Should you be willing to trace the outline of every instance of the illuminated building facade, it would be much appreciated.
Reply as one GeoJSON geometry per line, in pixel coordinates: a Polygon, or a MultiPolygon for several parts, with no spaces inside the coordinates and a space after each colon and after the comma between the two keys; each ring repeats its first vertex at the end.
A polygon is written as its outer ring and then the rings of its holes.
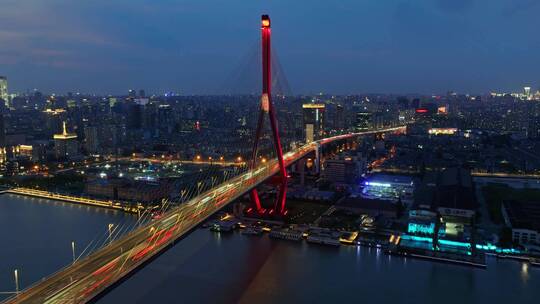
{"type": "Polygon", "coordinates": [[[431,128],[428,130],[428,134],[433,135],[454,135],[459,130],[456,128],[431,128]]]}
{"type": "Polygon", "coordinates": [[[373,128],[373,114],[369,112],[364,110],[361,110],[355,113],[355,131],[360,132],[367,131],[373,128]]]}
{"type": "Polygon", "coordinates": [[[0,99],[3,99],[7,107],[9,105],[9,101],[8,88],[7,78],[3,76],[0,76],[0,99]]]}
{"type": "Polygon", "coordinates": [[[318,104],[311,103],[302,105],[303,111],[303,118],[305,129],[305,134],[306,142],[311,142],[319,138],[324,135],[324,122],[325,118],[324,116],[325,108],[325,104],[318,104]]]}
{"type": "Polygon", "coordinates": [[[397,202],[400,198],[404,204],[408,204],[412,202],[414,190],[414,183],[412,178],[407,176],[397,176],[390,175],[378,174],[371,177],[363,183],[362,196],[367,198],[386,200],[397,202]]]}
{"type": "Polygon", "coordinates": [[[78,155],[78,146],[77,135],[73,133],[67,133],[67,126],[65,120],[63,123],[63,132],[60,134],[56,134],[53,136],[54,142],[55,155],[57,159],[69,159],[74,157],[78,155]]]}
{"type": "Polygon", "coordinates": [[[502,211],[503,217],[506,225],[512,229],[512,240],[515,242],[523,245],[528,244],[540,244],[540,205],[538,202],[522,201],[504,201],[502,211]]]}
{"type": "Polygon", "coordinates": [[[531,87],[524,87],[524,94],[526,99],[529,100],[531,99],[531,87]]]}

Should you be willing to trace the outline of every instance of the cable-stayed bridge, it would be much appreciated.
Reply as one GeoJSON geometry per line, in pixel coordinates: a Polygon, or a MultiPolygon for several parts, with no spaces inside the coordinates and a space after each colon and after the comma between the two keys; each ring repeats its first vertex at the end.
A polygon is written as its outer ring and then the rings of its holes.
{"type": "Polygon", "coordinates": [[[288,179],[287,167],[315,152],[318,164],[321,147],[330,144],[359,137],[383,133],[404,131],[405,125],[363,132],[342,134],[313,141],[286,153],[283,153],[278,126],[277,115],[273,104],[271,91],[272,85],[272,69],[270,37],[270,18],[266,15],[262,16],[262,97],[251,162],[239,169],[230,177],[226,175],[219,184],[215,176],[211,176],[212,184],[206,182],[208,176],[204,176],[181,195],[181,204],[170,208],[157,219],[149,220],[140,219],[135,227],[118,239],[114,241],[110,230],[106,245],[80,259],[74,260],[72,264],[7,299],[3,303],[86,303],[113,286],[183,237],[212,215],[238,198],[249,193],[251,200],[259,214],[266,212],[261,206],[256,187],[274,176],[279,181],[274,209],[275,215],[282,216],[286,214],[286,195],[288,179]],[[259,147],[259,141],[263,139],[263,121],[265,116],[269,118],[275,155],[275,159],[257,163],[259,147]]]}
{"type": "MultiPolygon", "coordinates": [[[[146,223],[130,232],[120,239],[114,241],[92,254],[76,262],[8,299],[3,303],[86,303],[119,281],[172,244],[187,234],[199,224],[231,202],[248,192],[274,175],[280,170],[276,159],[236,176],[213,188],[202,193],[185,203],[168,211],[160,218],[146,223]]],[[[324,145],[360,136],[366,136],[381,133],[404,131],[405,126],[390,128],[372,131],[346,134],[322,139],[305,145],[283,156],[287,167],[324,145]]]]}

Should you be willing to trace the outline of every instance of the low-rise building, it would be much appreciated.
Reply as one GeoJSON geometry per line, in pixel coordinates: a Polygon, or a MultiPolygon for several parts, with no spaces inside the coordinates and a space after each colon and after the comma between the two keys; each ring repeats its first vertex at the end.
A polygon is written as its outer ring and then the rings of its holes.
{"type": "Polygon", "coordinates": [[[133,181],[121,178],[105,179],[100,178],[89,182],[85,185],[85,192],[90,195],[100,197],[116,200],[129,201],[144,203],[156,202],[168,196],[172,188],[170,183],[162,181],[133,181]]]}
{"type": "Polygon", "coordinates": [[[374,199],[367,199],[360,196],[352,195],[347,197],[343,198],[336,203],[336,208],[345,210],[350,211],[354,213],[361,214],[366,214],[372,217],[376,217],[381,216],[388,218],[396,218],[398,214],[398,207],[394,204],[386,200],[374,199]]]}
{"type": "Polygon", "coordinates": [[[412,177],[408,176],[393,175],[379,174],[375,174],[367,179],[364,183],[362,191],[362,196],[375,199],[388,200],[396,202],[401,199],[403,203],[408,205],[412,202],[415,184],[412,177]]]}
{"type": "Polygon", "coordinates": [[[505,222],[512,230],[512,240],[517,243],[522,244],[540,244],[540,202],[509,201],[504,201],[503,204],[502,212],[505,222]]]}
{"type": "Polygon", "coordinates": [[[328,159],[324,163],[324,169],[323,174],[324,178],[332,182],[339,183],[354,183],[360,176],[362,172],[362,165],[361,161],[355,158],[348,156],[341,158],[328,159]]]}

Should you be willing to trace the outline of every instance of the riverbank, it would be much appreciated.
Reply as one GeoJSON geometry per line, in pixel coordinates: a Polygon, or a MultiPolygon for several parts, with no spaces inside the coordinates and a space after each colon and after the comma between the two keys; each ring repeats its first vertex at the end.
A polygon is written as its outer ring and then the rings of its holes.
{"type": "MultiPolygon", "coordinates": [[[[202,225],[202,227],[210,227],[210,230],[219,233],[229,233],[237,230],[242,230],[242,235],[259,237],[267,232],[270,238],[287,241],[302,242],[332,247],[347,246],[359,246],[382,249],[385,254],[390,255],[408,257],[458,265],[483,268],[487,268],[486,255],[490,254],[499,258],[504,258],[526,263],[532,266],[540,265],[538,258],[515,254],[493,254],[488,251],[457,248],[449,246],[444,246],[439,250],[434,251],[431,245],[409,240],[400,245],[401,236],[399,232],[393,232],[389,231],[376,233],[368,231],[343,231],[308,225],[286,225],[282,222],[259,220],[251,218],[236,218],[230,215],[225,215],[216,220],[212,220],[202,225]]],[[[484,246],[477,245],[477,249],[484,246]]]]}
{"type": "Polygon", "coordinates": [[[6,193],[25,196],[40,198],[71,203],[111,209],[134,214],[139,214],[145,211],[145,207],[140,204],[133,205],[121,202],[100,200],[96,199],[73,196],[34,189],[17,187],[19,188],[13,188],[0,191],[0,195],[6,193]]]}
{"type": "Polygon", "coordinates": [[[357,302],[367,298],[376,303],[387,304],[394,303],[397,298],[403,298],[406,303],[422,304],[427,303],[449,304],[454,303],[480,303],[501,304],[510,302],[521,303],[534,303],[540,294],[536,287],[540,282],[540,269],[527,267],[513,261],[497,259],[491,256],[487,260],[487,268],[461,267],[446,263],[439,263],[408,257],[398,257],[384,254],[384,250],[374,247],[342,245],[336,247],[311,244],[305,241],[291,241],[270,238],[269,232],[256,236],[243,235],[244,228],[227,233],[218,233],[203,229],[198,229],[130,278],[99,300],[97,304],[120,303],[153,303],[170,302],[180,294],[184,303],[293,303],[300,304],[357,302]]]}

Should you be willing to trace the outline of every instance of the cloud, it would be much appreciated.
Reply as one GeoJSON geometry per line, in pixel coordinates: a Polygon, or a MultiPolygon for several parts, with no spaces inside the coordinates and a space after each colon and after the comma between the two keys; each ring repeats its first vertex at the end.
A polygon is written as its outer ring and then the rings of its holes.
{"type": "Polygon", "coordinates": [[[54,0],[42,1],[17,1],[5,0],[0,11],[0,43],[2,47],[0,53],[0,61],[4,64],[15,64],[22,63],[40,65],[48,65],[61,68],[79,66],[81,65],[75,55],[82,48],[103,48],[126,47],[115,39],[86,26],[79,18],[68,13],[59,6],[59,2],[54,0]]]}

